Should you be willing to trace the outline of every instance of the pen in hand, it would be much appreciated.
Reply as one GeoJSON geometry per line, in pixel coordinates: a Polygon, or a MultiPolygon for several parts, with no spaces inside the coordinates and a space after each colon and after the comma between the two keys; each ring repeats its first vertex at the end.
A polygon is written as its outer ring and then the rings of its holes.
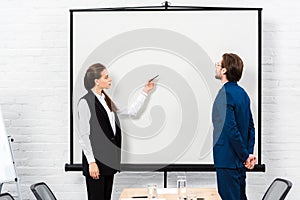
{"type": "Polygon", "coordinates": [[[160,75],[156,75],[156,76],[152,78],[149,80],[148,81],[145,86],[143,90],[144,92],[148,94],[154,87],[154,82],[152,81],[160,75]]]}
{"type": "Polygon", "coordinates": [[[160,75],[156,75],[156,76],[152,78],[147,82],[151,82],[152,81],[160,75]]]}

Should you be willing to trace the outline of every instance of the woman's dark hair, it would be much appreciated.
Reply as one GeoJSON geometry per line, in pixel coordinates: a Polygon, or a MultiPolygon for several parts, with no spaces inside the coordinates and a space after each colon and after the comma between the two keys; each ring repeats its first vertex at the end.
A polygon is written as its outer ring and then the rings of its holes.
{"type": "Polygon", "coordinates": [[[226,73],[225,73],[228,80],[228,81],[233,82],[238,82],[241,78],[243,70],[243,62],[241,58],[237,55],[232,53],[226,53],[221,57],[223,58],[222,63],[222,68],[226,68],[226,73]]]}
{"type": "MultiPolygon", "coordinates": [[[[95,87],[95,79],[99,79],[101,76],[102,71],[106,69],[107,68],[103,65],[99,63],[98,63],[91,65],[87,70],[84,79],[84,86],[88,91],[95,87]]],[[[117,111],[117,107],[107,94],[102,90],[102,92],[105,96],[105,100],[107,104],[111,111],[115,112],[117,111]]]]}

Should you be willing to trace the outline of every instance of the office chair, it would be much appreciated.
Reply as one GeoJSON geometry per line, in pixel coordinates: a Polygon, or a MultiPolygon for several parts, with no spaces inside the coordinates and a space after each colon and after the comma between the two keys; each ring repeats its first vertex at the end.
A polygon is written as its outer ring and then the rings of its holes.
{"type": "Polygon", "coordinates": [[[40,182],[38,183],[32,184],[30,187],[30,188],[37,200],[57,200],[56,198],[49,187],[44,182],[40,182]]]}
{"type": "Polygon", "coordinates": [[[14,200],[14,198],[8,193],[2,193],[4,194],[0,194],[0,200],[14,200]]]}
{"type": "Polygon", "coordinates": [[[291,188],[293,183],[288,180],[283,179],[279,178],[276,178],[271,184],[264,195],[262,200],[284,200],[287,194],[291,188]]]}

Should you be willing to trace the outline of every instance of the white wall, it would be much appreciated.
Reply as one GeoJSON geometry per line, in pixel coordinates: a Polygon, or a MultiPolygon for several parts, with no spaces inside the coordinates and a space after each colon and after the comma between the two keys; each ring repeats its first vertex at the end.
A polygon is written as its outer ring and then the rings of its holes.
{"type": "MultiPolygon", "coordinates": [[[[67,104],[68,100],[69,40],[69,8],[85,8],[131,6],[160,5],[162,1],[129,0],[125,1],[116,0],[104,1],[87,0],[83,1],[51,0],[38,1],[34,0],[0,0],[0,101],[8,133],[16,139],[13,148],[18,172],[21,179],[21,187],[24,199],[34,199],[29,189],[30,185],[38,181],[44,181],[48,183],[59,199],[81,200],[86,198],[84,180],[79,172],[64,172],[64,164],[69,162],[69,156],[68,109],[67,104]]],[[[300,111],[299,107],[300,97],[300,84],[298,78],[300,71],[300,26],[299,1],[294,0],[284,1],[275,0],[271,1],[263,0],[242,1],[234,0],[212,0],[208,1],[190,0],[173,0],[171,5],[220,6],[251,7],[263,7],[263,13],[263,157],[263,162],[267,167],[266,173],[248,173],[248,189],[249,199],[259,199],[271,181],[276,177],[283,177],[292,180],[294,185],[287,199],[296,199],[300,194],[300,175],[298,171],[300,164],[296,156],[300,149],[300,138],[299,129],[300,111]]],[[[150,182],[155,182],[162,186],[162,173],[121,173],[116,176],[113,199],[117,199],[123,187],[144,187],[150,182]]],[[[215,187],[215,173],[187,173],[189,186],[200,186],[215,187]]],[[[6,184],[3,189],[16,195],[15,184],[6,184]]],[[[177,173],[169,173],[169,187],[174,186],[177,173]]]]}

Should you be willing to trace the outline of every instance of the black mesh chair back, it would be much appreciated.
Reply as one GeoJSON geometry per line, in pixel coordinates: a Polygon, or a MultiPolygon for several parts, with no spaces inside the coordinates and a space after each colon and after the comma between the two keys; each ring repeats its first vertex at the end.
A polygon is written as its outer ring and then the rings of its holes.
{"type": "Polygon", "coordinates": [[[57,200],[56,198],[49,187],[43,182],[39,182],[41,183],[37,183],[30,186],[30,188],[37,200],[57,200]]]}
{"type": "Polygon", "coordinates": [[[283,179],[279,178],[276,178],[269,187],[263,197],[263,200],[284,200],[286,196],[290,190],[292,186],[292,182],[291,182],[288,180],[283,179]]]}
{"type": "Polygon", "coordinates": [[[4,194],[0,194],[0,200],[14,200],[14,198],[8,193],[2,193],[4,194]]]}

